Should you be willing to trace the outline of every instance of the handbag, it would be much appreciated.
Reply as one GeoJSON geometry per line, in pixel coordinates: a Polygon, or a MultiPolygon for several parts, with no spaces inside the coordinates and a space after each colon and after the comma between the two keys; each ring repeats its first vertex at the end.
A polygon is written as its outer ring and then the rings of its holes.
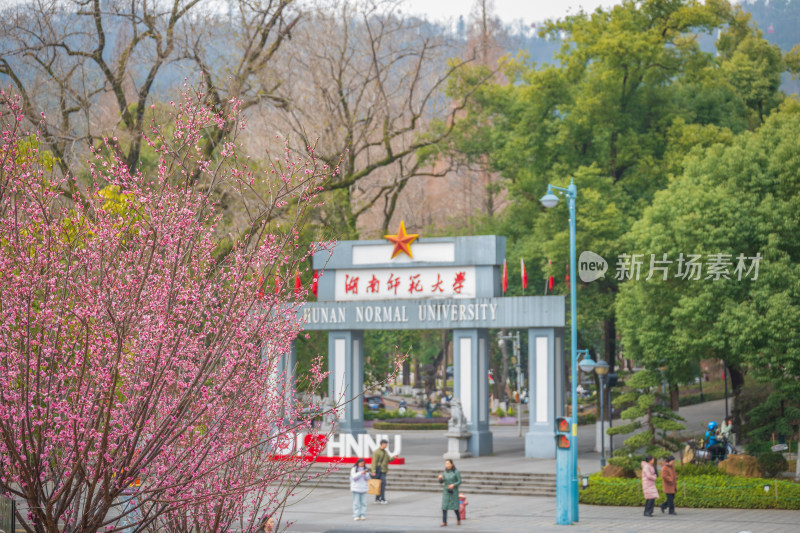
{"type": "Polygon", "coordinates": [[[379,495],[381,487],[381,479],[374,478],[368,480],[368,487],[367,494],[374,495],[379,495]]]}

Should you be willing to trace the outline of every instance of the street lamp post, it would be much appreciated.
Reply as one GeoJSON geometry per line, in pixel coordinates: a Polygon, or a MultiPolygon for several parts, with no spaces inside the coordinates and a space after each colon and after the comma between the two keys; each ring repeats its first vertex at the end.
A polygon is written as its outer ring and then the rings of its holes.
{"type": "Polygon", "coordinates": [[[579,350],[579,352],[585,352],[584,358],[579,365],[582,371],[588,373],[593,371],[598,375],[600,387],[599,391],[600,399],[600,427],[601,449],[601,456],[600,463],[602,468],[606,467],[605,450],[604,412],[604,392],[607,375],[609,371],[609,364],[602,360],[595,363],[589,355],[587,350],[579,350]]]}
{"type": "MultiPolygon", "coordinates": [[[[570,302],[571,324],[571,374],[572,416],[570,437],[570,459],[569,472],[570,478],[568,499],[569,522],[562,523],[559,511],[559,501],[557,489],[557,523],[565,525],[579,521],[578,504],[577,446],[577,320],[576,275],[576,207],[577,188],[571,178],[569,187],[565,188],[549,185],[546,194],[539,200],[545,208],[555,207],[560,199],[553,192],[558,191],[567,198],[569,217],[570,245],[570,302]]],[[[560,501],[564,501],[563,494],[560,501]]]]}
{"type": "Polygon", "coordinates": [[[595,370],[599,377],[600,387],[600,409],[601,431],[601,458],[600,463],[602,468],[606,467],[605,448],[604,412],[604,407],[605,389],[607,377],[609,370],[608,362],[600,360],[596,365],[595,370]]]}

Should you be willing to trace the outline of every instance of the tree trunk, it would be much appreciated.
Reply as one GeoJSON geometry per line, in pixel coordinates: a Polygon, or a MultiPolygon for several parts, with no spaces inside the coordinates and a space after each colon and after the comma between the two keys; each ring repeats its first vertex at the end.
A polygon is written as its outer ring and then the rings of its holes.
{"type": "Polygon", "coordinates": [[[670,409],[676,412],[679,410],[679,384],[669,384],[670,400],[670,409]]]}
{"type": "MultiPolygon", "coordinates": [[[[493,371],[495,384],[493,388],[494,392],[494,397],[501,401],[506,393],[506,385],[508,374],[508,348],[507,343],[505,340],[500,344],[501,360],[501,367],[499,368],[493,364],[493,371]]],[[[506,329],[501,329],[499,333],[500,336],[506,336],[506,329]]]]}
{"type": "Polygon", "coordinates": [[[738,396],[741,390],[744,385],[744,375],[740,368],[738,364],[733,367],[729,362],[727,365],[730,376],[732,391],[734,396],[738,396]]]}
{"type": "Polygon", "coordinates": [[[609,373],[615,372],[616,354],[616,334],[615,317],[613,316],[603,322],[604,351],[605,359],[609,366],[609,373]]]}
{"type": "Polygon", "coordinates": [[[403,379],[402,384],[405,386],[411,386],[411,367],[410,362],[408,358],[406,358],[403,363],[403,379]]]}
{"type": "Polygon", "coordinates": [[[418,358],[414,357],[414,388],[420,388],[423,386],[422,381],[420,366],[418,358]]]}

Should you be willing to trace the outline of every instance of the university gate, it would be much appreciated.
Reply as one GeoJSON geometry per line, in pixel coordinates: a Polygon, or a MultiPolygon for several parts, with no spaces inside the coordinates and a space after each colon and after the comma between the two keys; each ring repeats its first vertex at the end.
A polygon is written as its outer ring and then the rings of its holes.
{"type": "MultiPolygon", "coordinates": [[[[417,239],[415,235],[408,235],[402,222],[398,234],[386,236],[389,242],[380,240],[338,242],[333,252],[321,251],[313,256],[313,269],[325,272],[318,281],[318,301],[306,304],[302,312],[305,330],[328,330],[329,392],[331,397],[347,403],[339,415],[338,430],[355,435],[365,433],[362,401],[350,401],[363,391],[363,334],[364,330],[397,329],[453,329],[454,396],[461,401],[470,437],[468,450],[474,457],[492,454],[492,435],[489,428],[489,329],[528,329],[529,429],[525,441],[525,457],[555,458],[555,417],[563,415],[564,395],[563,329],[565,325],[565,301],[563,296],[502,297],[502,268],[505,256],[505,236],[481,236],[417,239]]],[[[296,356],[292,352],[287,361],[286,370],[294,368],[296,356]]]]}

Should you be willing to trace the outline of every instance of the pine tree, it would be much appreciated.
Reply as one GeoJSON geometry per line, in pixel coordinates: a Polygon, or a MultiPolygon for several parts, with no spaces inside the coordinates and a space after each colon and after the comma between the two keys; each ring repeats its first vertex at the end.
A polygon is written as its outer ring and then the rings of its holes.
{"type": "Polygon", "coordinates": [[[662,385],[662,378],[659,372],[651,370],[644,370],[634,374],[626,382],[628,390],[612,401],[615,407],[629,406],[621,413],[621,417],[631,422],[607,430],[608,435],[624,435],[634,433],[625,440],[623,446],[615,450],[611,463],[631,470],[638,468],[641,453],[646,453],[658,457],[664,457],[679,448],[679,441],[673,437],[668,436],[668,432],[672,432],[684,429],[683,418],[669,408],[668,397],[660,393],[659,389],[662,385]]]}

